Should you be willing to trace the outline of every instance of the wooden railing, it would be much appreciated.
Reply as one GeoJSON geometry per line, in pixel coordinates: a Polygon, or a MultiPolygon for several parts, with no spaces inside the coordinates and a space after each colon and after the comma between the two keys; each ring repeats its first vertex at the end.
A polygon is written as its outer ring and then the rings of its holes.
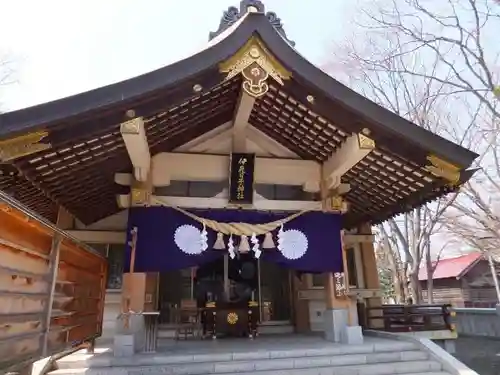
{"type": "Polygon", "coordinates": [[[455,330],[452,320],[453,313],[451,305],[381,305],[383,306],[366,308],[362,315],[364,320],[365,328],[370,329],[383,330],[389,332],[405,332],[424,331],[455,330]]]}
{"type": "Polygon", "coordinates": [[[101,335],[107,265],[105,258],[97,252],[73,238],[24,207],[4,193],[0,191],[0,373],[16,370],[39,359],[63,352],[101,335]]]}

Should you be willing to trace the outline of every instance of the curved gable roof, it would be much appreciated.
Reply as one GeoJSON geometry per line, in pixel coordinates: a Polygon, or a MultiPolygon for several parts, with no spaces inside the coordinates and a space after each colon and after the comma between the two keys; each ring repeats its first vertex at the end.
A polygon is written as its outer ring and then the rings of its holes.
{"type": "MultiPolygon", "coordinates": [[[[102,111],[106,112],[160,92],[182,90],[182,85],[191,84],[192,80],[203,74],[215,82],[222,78],[218,68],[218,64],[235,54],[254,34],[258,35],[276,59],[292,72],[293,80],[310,91],[315,98],[315,103],[323,108],[333,107],[327,104],[332,102],[368,121],[377,130],[394,136],[446,159],[462,168],[468,168],[478,155],[466,149],[430,132],[378,105],[340,83],[303,58],[276,30],[263,13],[248,13],[230,33],[215,44],[188,58],[146,74],[117,83],[59,100],[0,115],[0,139],[17,134],[43,128],[47,129],[68,119],[83,116],[102,111]]],[[[335,118],[335,113],[328,113],[330,118],[335,118]]],[[[210,82],[202,87],[209,87],[210,82]]]]}

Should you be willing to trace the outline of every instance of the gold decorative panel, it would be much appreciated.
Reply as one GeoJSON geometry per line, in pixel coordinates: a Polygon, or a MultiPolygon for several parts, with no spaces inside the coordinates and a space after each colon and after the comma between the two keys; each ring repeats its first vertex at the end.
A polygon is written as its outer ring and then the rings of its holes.
{"type": "Polygon", "coordinates": [[[270,53],[260,40],[256,37],[252,37],[237,53],[219,65],[220,72],[227,73],[226,79],[230,79],[241,73],[244,79],[243,88],[248,94],[254,97],[259,97],[263,95],[268,91],[269,87],[266,81],[270,76],[282,86],[285,80],[291,78],[291,73],[284,68],[270,53]]]}
{"type": "Polygon", "coordinates": [[[375,148],[375,141],[372,139],[363,134],[358,134],[358,139],[359,147],[362,149],[368,149],[370,150],[375,148]]]}
{"type": "Polygon", "coordinates": [[[131,206],[145,206],[149,205],[150,198],[150,194],[148,190],[147,189],[137,188],[132,188],[130,198],[131,196],[131,206]]]}
{"type": "Polygon", "coordinates": [[[48,132],[36,132],[14,138],[0,141],[0,161],[5,162],[14,160],[18,158],[49,149],[51,147],[50,143],[39,143],[42,139],[48,136],[48,132]]]}
{"type": "Polygon", "coordinates": [[[436,176],[446,179],[452,186],[457,184],[460,180],[460,167],[454,165],[434,155],[431,155],[426,158],[432,164],[427,166],[426,165],[426,170],[436,176]]]}

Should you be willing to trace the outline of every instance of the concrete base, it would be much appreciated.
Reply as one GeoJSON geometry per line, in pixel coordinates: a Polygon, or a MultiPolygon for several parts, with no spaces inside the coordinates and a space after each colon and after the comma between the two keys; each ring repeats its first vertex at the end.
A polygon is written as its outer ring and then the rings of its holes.
{"type": "Polygon", "coordinates": [[[452,339],[450,340],[437,340],[433,342],[440,344],[438,345],[440,346],[449,353],[451,354],[455,354],[456,352],[456,340],[452,339]]]}
{"type": "Polygon", "coordinates": [[[348,318],[348,311],[344,309],[326,309],[323,315],[324,319],[324,331],[325,339],[329,341],[337,342],[341,342],[341,338],[342,332],[347,326],[348,318]]]}
{"type": "Polygon", "coordinates": [[[357,325],[355,326],[348,326],[348,315],[349,313],[347,309],[327,309],[324,313],[324,335],[326,340],[335,342],[355,345],[363,343],[363,336],[361,327],[357,325]]]}
{"type": "Polygon", "coordinates": [[[496,307],[496,311],[498,313],[496,314],[500,316],[500,304],[497,304],[496,307]]]}
{"type": "Polygon", "coordinates": [[[114,339],[113,350],[114,356],[119,357],[127,357],[132,356],[136,353],[135,346],[134,334],[115,334],[114,339]]]}
{"type": "Polygon", "coordinates": [[[343,343],[351,345],[359,345],[363,344],[363,334],[361,326],[346,326],[342,332],[341,337],[341,343],[343,343]]]}
{"type": "Polygon", "coordinates": [[[114,352],[119,354],[116,356],[123,356],[132,351],[132,354],[143,352],[145,348],[145,332],[144,317],[141,315],[131,315],[129,318],[129,327],[124,329],[124,322],[121,318],[116,321],[116,333],[114,337],[114,352]]]}

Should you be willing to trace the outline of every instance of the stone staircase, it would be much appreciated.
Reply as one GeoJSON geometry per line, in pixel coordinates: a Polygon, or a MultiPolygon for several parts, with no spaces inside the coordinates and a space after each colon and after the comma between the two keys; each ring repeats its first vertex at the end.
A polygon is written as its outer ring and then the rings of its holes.
{"type": "Polygon", "coordinates": [[[450,375],[443,370],[440,363],[430,358],[428,353],[421,350],[414,343],[379,339],[375,341],[367,340],[366,344],[353,346],[334,344],[322,341],[323,344],[306,347],[294,347],[285,349],[275,348],[232,348],[222,345],[206,343],[213,348],[207,348],[204,352],[184,350],[177,352],[170,352],[136,355],[132,357],[114,357],[110,352],[93,354],[77,353],[57,361],[58,370],[51,371],[50,375],[79,375],[83,374],[100,375],[139,375],[146,374],[193,375],[216,374],[237,374],[244,375],[254,373],[265,375],[373,375],[409,374],[414,375],[450,375]]]}

